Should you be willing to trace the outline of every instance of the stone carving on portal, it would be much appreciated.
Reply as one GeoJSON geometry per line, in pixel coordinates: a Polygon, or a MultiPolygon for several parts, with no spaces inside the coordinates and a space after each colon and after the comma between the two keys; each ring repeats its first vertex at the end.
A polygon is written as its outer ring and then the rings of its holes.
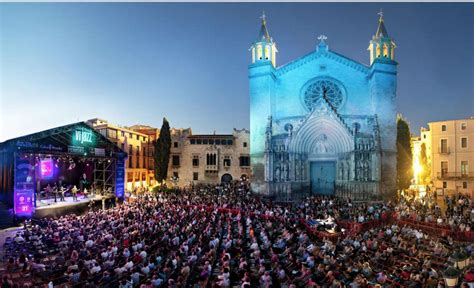
{"type": "Polygon", "coordinates": [[[328,140],[326,134],[322,134],[318,136],[317,136],[315,140],[314,147],[312,152],[315,154],[328,154],[333,153],[335,152],[333,147],[328,143],[328,140]]]}

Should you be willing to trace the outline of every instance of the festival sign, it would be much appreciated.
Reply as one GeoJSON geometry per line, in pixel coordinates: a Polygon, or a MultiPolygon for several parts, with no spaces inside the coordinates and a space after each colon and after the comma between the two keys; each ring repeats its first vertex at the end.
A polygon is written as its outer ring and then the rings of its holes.
{"type": "Polygon", "coordinates": [[[21,190],[15,190],[14,195],[14,213],[18,216],[22,216],[31,217],[33,213],[34,205],[34,190],[32,189],[23,189],[21,190]]]}
{"type": "Polygon", "coordinates": [[[73,145],[80,146],[94,146],[96,142],[95,136],[94,132],[90,129],[89,129],[82,127],[77,127],[73,132],[72,137],[72,141],[73,145]]]}
{"type": "Polygon", "coordinates": [[[30,162],[29,158],[16,157],[15,161],[14,188],[14,213],[19,216],[31,217],[34,211],[35,178],[35,167],[30,162]]]}
{"type": "Polygon", "coordinates": [[[116,172],[115,191],[116,197],[121,199],[124,198],[124,184],[125,178],[124,180],[125,170],[125,160],[123,155],[120,155],[117,160],[116,165],[116,172]]]}

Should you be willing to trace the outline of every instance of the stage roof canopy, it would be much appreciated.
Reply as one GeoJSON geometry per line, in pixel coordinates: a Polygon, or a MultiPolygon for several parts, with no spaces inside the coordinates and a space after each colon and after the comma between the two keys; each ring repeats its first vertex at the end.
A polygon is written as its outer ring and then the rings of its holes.
{"type": "Polygon", "coordinates": [[[0,143],[0,153],[12,153],[15,151],[20,151],[25,153],[44,154],[60,154],[65,153],[79,156],[98,157],[111,157],[126,156],[126,153],[114,143],[84,122],[80,122],[71,124],[12,139],[0,143]]]}

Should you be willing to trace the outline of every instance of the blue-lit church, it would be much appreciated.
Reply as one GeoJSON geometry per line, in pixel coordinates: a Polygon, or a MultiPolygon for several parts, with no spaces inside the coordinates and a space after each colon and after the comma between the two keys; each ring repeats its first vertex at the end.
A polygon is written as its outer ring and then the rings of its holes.
{"type": "Polygon", "coordinates": [[[369,66],[351,59],[329,49],[324,35],[320,36],[315,50],[282,66],[276,65],[277,47],[267,28],[267,22],[263,14],[259,36],[250,48],[252,61],[249,67],[251,144],[252,190],[257,193],[282,199],[290,199],[310,194],[336,195],[361,200],[375,199],[394,192],[396,188],[396,119],[397,63],[394,59],[395,42],[389,35],[385,26],[383,14],[379,13],[378,27],[375,34],[369,42],[368,53],[369,66]]]}

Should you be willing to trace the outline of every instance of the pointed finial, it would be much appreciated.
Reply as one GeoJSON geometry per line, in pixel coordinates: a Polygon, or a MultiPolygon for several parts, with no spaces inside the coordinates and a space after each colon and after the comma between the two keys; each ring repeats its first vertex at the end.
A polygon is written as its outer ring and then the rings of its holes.
{"type": "Polygon", "coordinates": [[[263,20],[261,21],[264,22],[266,21],[266,16],[264,11],[262,11],[262,16],[259,18],[263,20]]]}
{"type": "Polygon", "coordinates": [[[323,35],[321,35],[316,39],[320,40],[320,42],[324,43],[325,41],[326,39],[327,41],[327,36],[323,35]]]}
{"type": "Polygon", "coordinates": [[[380,16],[379,21],[383,21],[383,14],[384,16],[383,11],[381,8],[379,13],[376,13],[380,16]]]}

